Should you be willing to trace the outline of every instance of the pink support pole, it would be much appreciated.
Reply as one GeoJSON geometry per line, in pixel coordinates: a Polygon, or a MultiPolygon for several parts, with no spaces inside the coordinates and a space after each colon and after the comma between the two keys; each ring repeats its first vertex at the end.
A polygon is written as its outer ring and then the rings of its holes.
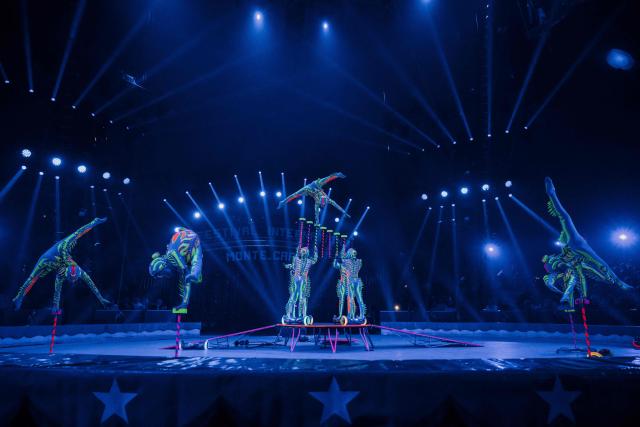
{"type": "Polygon", "coordinates": [[[49,354],[52,354],[53,352],[54,344],[56,333],[58,317],[58,316],[57,312],[54,316],[53,326],[52,331],[50,345],[49,354]]]}
{"type": "Polygon", "coordinates": [[[181,314],[177,314],[176,329],[176,338],[175,355],[176,359],[178,357],[180,349],[180,339],[181,319],[181,314]]]}

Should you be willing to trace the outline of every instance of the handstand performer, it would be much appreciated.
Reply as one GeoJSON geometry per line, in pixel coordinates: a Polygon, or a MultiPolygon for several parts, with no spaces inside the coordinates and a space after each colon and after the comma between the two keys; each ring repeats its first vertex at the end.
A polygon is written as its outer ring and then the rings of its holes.
{"type": "Polygon", "coordinates": [[[102,297],[98,289],[88,274],[82,269],[78,265],[72,258],[71,253],[75,247],[79,239],[97,225],[105,222],[107,218],[95,218],[93,221],[80,228],[70,235],[56,243],[43,254],[37,262],[32,272],[20,288],[17,295],[13,300],[16,309],[20,308],[24,298],[38,280],[52,272],[56,272],[55,286],[52,310],[52,314],[60,314],[60,297],[63,282],[67,280],[74,284],[80,279],[85,282],[103,306],[111,305],[109,301],[102,297]]]}
{"type": "Polygon", "coordinates": [[[341,207],[333,200],[329,198],[322,188],[326,184],[338,178],[345,178],[344,174],[339,172],[330,175],[324,178],[320,178],[313,181],[279,202],[278,209],[282,207],[285,204],[300,197],[307,196],[313,198],[314,202],[315,224],[319,224],[320,213],[322,208],[328,203],[333,206],[346,216],[349,217],[345,210],[341,207]]]}
{"type": "Polygon", "coordinates": [[[168,278],[175,274],[177,275],[181,304],[173,308],[174,314],[186,314],[188,308],[191,290],[191,284],[202,282],[202,253],[200,240],[198,235],[191,230],[181,227],[173,234],[170,242],[167,246],[166,254],[161,256],[159,252],[152,254],[152,260],[149,267],[149,272],[152,277],[157,278],[168,278]]]}
{"type": "Polygon", "coordinates": [[[548,274],[544,276],[544,283],[553,291],[562,294],[561,302],[566,311],[574,312],[574,295],[576,287],[581,301],[587,303],[587,278],[617,286],[624,290],[634,289],[619,279],[606,262],[599,257],[588,244],[584,238],[579,234],[570,217],[559,201],[551,178],[545,178],[547,196],[549,197],[548,210],[551,215],[559,219],[562,229],[559,240],[562,247],[561,254],[546,255],[541,259],[548,274]]]}
{"type": "Polygon", "coordinates": [[[310,257],[308,247],[297,248],[295,256],[293,256],[290,264],[286,264],[284,267],[290,270],[289,290],[290,296],[286,306],[286,312],[282,319],[282,323],[297,323],[301,322],[306,325],[313,324],[313,317],[307,314],[307,309],[308,299],[310,295],[310,287],[309,270],[318,260],[318,251],[315,247],[313,257],[310,257]]]}
{"type": "Polygon", "coordinates": [[[334,321],[338,321],[345,326],[348,323],[366,323],[366,307],[362,298],[363,283],[359,276],[359,272],[362,266],[362,260],[356,257],[357,253],[355,249],[351,248],[345,252],[344,245],[340,255],[340,261],[337,256],[334,261],[333,266],[340,271],[340,277],[337,286],[337,290],[339,306],[338,315],[334,317],[334,321]],[[343,316],[343,311],[345,296],[347,300],[347,317],[343,316]],[[359,316],[355,315],[359,310],[359,316]]]}

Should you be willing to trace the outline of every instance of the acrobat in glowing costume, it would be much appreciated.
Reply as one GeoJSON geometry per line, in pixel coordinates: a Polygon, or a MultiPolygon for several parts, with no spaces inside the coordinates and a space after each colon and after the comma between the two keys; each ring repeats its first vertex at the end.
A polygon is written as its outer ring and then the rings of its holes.
{"type": "Polygon", "coordinates": [[[571,218],[561,204],[557,196],[552,180],[548,176],[545,180],[546,191],[549,198],[548,205],[549,214],[559,219],[562,229],[559,240],[562,247],[560,254],[545,255],[542,260],[547,273],[543,278],[545,285],[555,292],[562,294],[561,303],[567,312],[574,312],[575,292],[577,288],[579,298],[584,302],[587,298],[587,278],[600,282],[615,285],[626,291],[633,288],[620,280],[604,260],[599,257],[578,232],[573,223],[571,218]]]}
{"type": "Polygon", "coordinates": [[[29,276],[20,288],[13,302],[16,309],[20,308],[24,298],[38,280],[55,271],[56,273],[55,286],[52,309],[53,314],[60,314],[60,300],[62,285],[66,279],[74,285],[78,280],[84,281],[104,307],[112,304],[101,295],[98,289],[90,277],[72,258],[71,253],[75,247],[79,238],[83,236],[97,225],[105,222],[107,218],[95,218],[94,220],[80,228],[65,238],[59,241],[46,251],[39,259],[29,276]]]}
{"type": "Polygon", "coordinates": [[[324,178],[320,178],[313,181],[280,201],[278,208],[280,208],[285,204],[300,197],[311,197],[314,201],[315,224],[320,225],[320,213],[322,208],[329,204],[333,206],[347,217],[349,217],[345,210],[341,207],[324,192],[323,186],[332,181],[338,178],[345,178],[344,174],[338,172],[330,175],[324,178]]]}
{"type": "Polygon", "coordinates": [[[181,227],[173,234],[164,256],[157,252],[152,255],[152,260],[149,266],[149,272],[152,277],[157,278],[168,278],[177,275],[181,304],[173,308],[174,314],[183,314],[187,313],[190,297],[192,284],[199,283],[202,281],[202,250],[199,236],[194,231],[181,227]]]}
{"type": "Polygon", "coordinates": [[[345,244],[339,257],[334,258],[333,266],[340,271],[340,275],[337,286],[338,302],[339,306],[338,315],[334,317],[334,321],[338,321],[344,325],[351,323],[361,324],[366,323],[366,306],[364,303],[362,293],[363,287],[363,283],[359,276],[359,272],[362,266],[362,260],[356,257],[357,253],[355,249],[351,248],[345,251],[345,244]],[[345,296],[347,304],[347,316],[343,315],[345,296]]]}
{"type": "Polygon", "coordinates": [[[314,255],[310,256],[308,247],[297,248],[295,255],[293,256],[290,264],[286,264],[284,267],[290,270],[289,290],[289,299],[286,305],[286,312],[282,319],[282,323],[302,323],[310,326],[313,322],[313,317],[307,314],[307,309],[308,299],[310,295],[310,287],[309,270],[318,260],[318,253],[317,248],[314,248],[314,255]]]}

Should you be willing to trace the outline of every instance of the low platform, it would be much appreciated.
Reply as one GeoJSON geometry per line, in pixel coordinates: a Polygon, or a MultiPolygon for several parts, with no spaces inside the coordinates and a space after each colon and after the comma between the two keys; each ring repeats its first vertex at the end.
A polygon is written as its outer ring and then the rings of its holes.
{"type": "MultiPolygon", "coordinates": [[[[174,358],[174,337],[90,337],[81,342],[58,340],[54,355],[48,355],[48,345],[28,343],[0,348],[0,376],[3,386],[0,414],[6,422],[30,417],[36,425],[98,424],[119,425],[126,419],[130,425],[282,425],[286,426],[351,425],[527,425],[638,425],[633,415],[640,395],[640,352],[618,341],[595,337],[593,347],[609,349],[614,356],[600,359],[586,358],[583,353],[557,354],[556,349],[570,345],[564,337],[532,338],[518,331],[490,340],[477,333],[472,343],[479,346],[427,346],[410,335],[389,331],[383,335],[370,330],[374,351],[365,351],[365,343],[355,333],[352,340],[339,339],[335,354],[329,343],[315,342],[313,332],[302,333],[293,353],[282,336],[245,334],[229,338],[229,347],[183,350],[174,358]]],[[[207,341],[205,337],[184,342],[207,341]]]]}

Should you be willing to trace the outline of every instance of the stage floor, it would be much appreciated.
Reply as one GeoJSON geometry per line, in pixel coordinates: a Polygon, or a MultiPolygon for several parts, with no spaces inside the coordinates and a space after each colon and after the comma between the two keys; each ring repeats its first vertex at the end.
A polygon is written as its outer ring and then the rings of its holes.
{"type": "MultiPolygon", "coordinates": [[[[318,359],[380,361],[426,360],[495,359],[572,358],[580,358],[585,356],[584,352],[558,353],[557,349],[570,347],[573,343],[560,339],[534,339],[516,334],[512,334],[511,340],[469,340],[481,347],[461,347],[444,345],[436,347],[427,347],[415,345],[412,337],[389,335],[371,335],[375,351],[367,351],[358,337],[351,345],[340,342],[334,354],[328,343],[324,345],[300,341],[293,352],[281,341],[275,345],[275,336],[261,336],[235,337],[229,341],[229,348],[221,349],[184,349],[179,352],[179,357],[229,357],[247,359],[318,359]],[[249,341],[250,348],[233,345],[236,339],[249,341]]],[[[138,337],[110,338],[88,338],[84,341],[65,342],[63,338],[56,341],[55,353],[61,355],[146,356],[159,357],[175,357],[175,339],[166,337],[158,338],[138,337]]],[[[621,345],[620,340],[612,341],[602,339],[592,342],[592,349],[607,348],[615,357],[636,356],[640,357],[640,352],[632,347],[630,341],[628,346],[621,345]]],[[[49,353],[49,344],[17,344],[10,347],[0,347],[1,353],[45,354],[49,353]]],[[[204,336],[198,339],[185,339],[185,344],[201,341],[210,337],[204,336]]],[[[584,347],[584,342],[578,341],[578,347],[584,347]]]]}

